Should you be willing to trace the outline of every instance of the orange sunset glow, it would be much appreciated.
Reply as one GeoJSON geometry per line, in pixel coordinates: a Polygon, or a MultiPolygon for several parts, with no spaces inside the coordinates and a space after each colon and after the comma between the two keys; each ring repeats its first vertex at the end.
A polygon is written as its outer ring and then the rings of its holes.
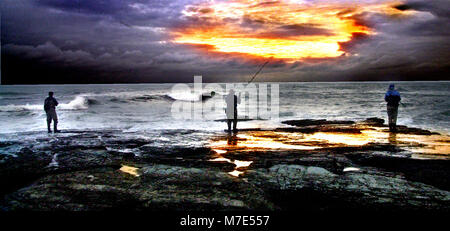
{"type": "Polygon", "coordinates": [[[271,57],[288,61],[293,61],[308,58],[330,58],[342,56],[346,53],[340,48],[340,43],[351,41],[356,34],[369,36],[376,33],[375,29],[370,28],[357,20],[358,16],[366,12],[378,13],[387,15],[404,14],[404,12],[397,10],[391,6],[400,3],[396,1],[369,1],[372,3],[365,3],[365,1],[355,1],[351,4],[337,1],[330,3],[320,1],[313,3],[308,3],[304,1],[284,0],[279,1],[243,0],[233,0],[229,1],[211,1],[207,3],[186,6],[183,12],[184,17],[189,23],[174,29],[172,33],[174,43],[202,45],[212,52],[227,53],[238,53],[246,55],[267,58],[271,57]]]}

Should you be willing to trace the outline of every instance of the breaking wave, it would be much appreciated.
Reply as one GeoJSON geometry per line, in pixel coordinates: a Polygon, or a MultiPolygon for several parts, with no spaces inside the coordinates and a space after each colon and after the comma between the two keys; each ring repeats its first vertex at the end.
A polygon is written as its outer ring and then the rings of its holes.
{"type": "Polygon", "coordinates": [[[36,110],[43,110],[43,105],[33,105],[28,104],[24,105],[10,105],[0,106],[0,111],[7,112],[19,111],[36,110]]]}
{"type": "Polygon", "coordinates": [[[128,100],[138,102],[144,102],[158,100],[163,100],[174,101],[178,100],[183,101],[200,101],[201,97],[201,95],[197,95],[188,93],[179,93],[175,94],[155,95],[145,95],[133,97],[128,100]]]}
{"type": "Polygon", "coordinates": [[[188,93],[182,92],[184,93],[173,93],[168,95],[164,95],[167,96],[165,97],[171,100],[190,101],[201,101],[203,98],[203,96],[210,97],[212,98],[213,97],[212,92],[207,92],[200,94],[194,94],[187,92],[188,93]]]}
{"type": "Polygon", "coordinates": [[[167,95],[143,95],[141,96],[136,96],[129,99],[131,101],[140,102],[144,102],[156,100],[169,99],[168,97],[167,99],[167,95]]]}
{"type": "Polygon", "coordinates": [[[89,99],[82,96],[76,96],[75,99],[66,104],[62,104],[58,105],[58,108],[64,110],[81,110],[88,109],[89,106],[91,101],[89,99]]]}
{"type": "MultiPolygon", "coordinates": [[[[83,96],[76,96],[73,100],[68,103],[60,103],[57,108],[61,110],[83,110],[88,109],[90,104],[91,105],[97,104],[99,103],[97,100],[89,99],[83,96]]],[[[0,106],[0,111],[4,112],[25,111],[44,110],[43,104],[27,104],[23,105],[8,105],[0,106]]]]}

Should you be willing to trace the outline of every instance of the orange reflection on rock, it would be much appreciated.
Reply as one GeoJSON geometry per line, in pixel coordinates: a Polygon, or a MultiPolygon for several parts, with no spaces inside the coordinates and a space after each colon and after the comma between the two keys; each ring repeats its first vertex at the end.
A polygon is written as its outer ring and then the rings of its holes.
{"type": "Polygon", "coordinates": [[[243,172],[242,171],[234,170],[234,171],[227,173],[230,174],[232,176],[236,177],[240,177],[238,176],[241,175],[243,172]]]}
{"type": "Polygon", "coordinates": [[[398,134],[396,137],[396,141],[399,146],[407,146],[404,148],[416,154],[418,158],[420,154],[427,155],[450,155],[450,137],[443,135],[434,135],[426,136],[416,135],[398,134]]]}
{"type": "Polygon", "coordinates": [[[137,177],[139,176],[138,172],[138,168],[125,165],[122,165],[122,166],[119,170],[125,173],[127,173],[137,177]]]}
{"type": "Polygon", "coordinates": [[[343,144],[349,146],[361,146],[367,144],[371,141],[370,137],[366,134],[362,133],[363,134],[354,134],[332,133],[322,132],[318,132],[313,134],[306,137],[306,140],[313,141],[317,141],[326,143],[331,144],[343,144]]]}
{"type": "Polygon", "coordinates": [[[234,150],[238,150],[267,149],[285,149],[308,150],[312,150],[318,147],[313,146],[305,145],[294,145],[283,142],[291,139],[287,138],[281,133],[270,131],[265,131],[261,132],[252,132],[244,134],[238,134],[236,137],[238,141],[235,145],[230,145],[229,140],[222,140],[214,141],[209,145],[216,149],[234,150]]]}
{"type": "Polygon", "coordinates": [[[254,161],[245,161],[237,160],[231,161],[233,160],[224,157],[220,155],[226,153],[227,151],[219,149],[213,149],[218,155],[217,157],[210,160],[210,161],[217,162],[226,162],[234,164],[235,166],[234,170],[227,173],[235,177],[237,177],[241,174],[245,172],[238,169],[249,167],[253,162],[254,161]]]}
{"type": "Polygon", "coordinates": [[[398,133],[389,133],[386,128],[368,127],[362,127],[361,133],[339,132],[317,132],[310,134],[305,134],[294,132],[254,131],[241,133],[233,138],[228,138],[218,139],[211,141],[210,146],[215,149],[218,153],[226,151],[279,150],[313,150],[322,148],[345,147],[355,147],[375,144],[389,144],[397,146],[402,149],[410,151],[418,155],[433,155],[450,156],[450,137],[447,135],[421,135],[398,133]]]}

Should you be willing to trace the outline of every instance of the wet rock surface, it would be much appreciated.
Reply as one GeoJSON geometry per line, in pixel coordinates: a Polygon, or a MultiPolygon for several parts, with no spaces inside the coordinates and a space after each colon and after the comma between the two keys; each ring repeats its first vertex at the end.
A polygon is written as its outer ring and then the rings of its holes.
{"type": "Polygon", "coordinates": [[[349,172],[341,175],[335,174],[323,168],[313,166],[291,165],[275,165],[268,169],[260,169],[249,171],[247,175],[249,182],[253,182],[268,191],[275,203],[280,205],[287,210],[311,210],[315,211],[328,210],[345,210],[350,209],[360,210],[412,211],[410,210],[449,211],[450,201],[450,193],[425,184],[407,181],[402,176],[394,174],[384,175],[369,170],[358,172],[349,172]]]}
{"type": "MultiPolygon", "coordinates": [[[[423,148],[425,144],[399,140],[391,141],[392,136],[360,143],[359,136],[364,136],[368,131],[383,134],[385,127],[382,119],[370,118],[363,121],[340,121],[310,120],[286,121],[292,126],[277,128],[263,132],[257,129],[241,130],[236,137],[220,133],[189,130],[151,131],[144,133],[123,132],[116,130],[86,131],[67,131],[54,135],[32,132],[2,136],[0,140],[0,180],[5,183],[1,189],[1,209],[5,211],[28,210],[48,211],[59,210],[73,211],[122,210],[178,210],[183,211],[202,210],[279,210],[332,211],[346,209],[373,211],[450,211],[450,163],[447,158],[429,159],[413,158],[415,154],[410,148],[423,148]],[[318,135],[322,138],[337,134],[358,138],[358,143],[317,140],[311,139],[318,135]]],[[[398,134],[426,137],[436,136],[434,132],[413,128],[401,127],[398,134]]],[[[441,146],[448,143],[448,136],[439,136],[441,146]]]]}
{"type": "Polygon", "coordinates": [[[34,210],[53,211],[58,210],[81,211],[116,210],[159,211],[163,210],[176,211],[194,210],[198,211],[211,210],[248,210],[273,208],[272,204],[264,198],[262,190],[231,178],[225,173],[215,170],[196,168],[191,168],[163,165],[149,165],[139,170],[140,176],[133,176],[112,168],[102,168],[83,171],[79,171],[49,176],[40,179],[31,186],[21,189],[14,193],[6,196],[7,206],[9,210],[34,210]]]}
{"type": "Polygon", "coordinates": [[[299,127],[304,126],[322,125],[326,125],[335,124],[335,125],[340,124],[340,125],[347,124],[352,124],[356,123],[353,121],[336,121],[324,120],[326,119],[318,120],[306,119],[304,120],[295,120],[283,121],[282,123],[290,125],[299,127]]]}

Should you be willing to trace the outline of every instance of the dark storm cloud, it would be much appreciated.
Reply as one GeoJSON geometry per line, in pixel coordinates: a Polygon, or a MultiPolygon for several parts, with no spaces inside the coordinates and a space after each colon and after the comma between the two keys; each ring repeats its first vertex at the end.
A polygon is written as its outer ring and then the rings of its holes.
{"type": "MultiPolygon", "coordinates": [[[[236,54],[221,54],[209,55],[199,51],[193,46],[170,43],[170,31],[193,22],[204,23],[204,20],[181,17],[181,13],[187,4],[194,1],[112,0],[91,1],[87,0],[2,0],[1,38],[2,42],[2,83],[83,83],[108,82],[192,82],[192,75],[203,75],[206,81],[246,81],[259,67],[264,59],[250,60],[236,54]]],[[[391,6],[402,11],[414,13],[409,16],[395,18],[380,14],[366,13],[355,16],[359,24],[372,26],[376,32],[374,36],[353,35],[354,39],[349,42],[340,44],[341,48],[346,54],[338,58],[318,60],[304,60],[289,64],[277,60],[269,63],[258,78],[267,81],[308,81],[404,79],[448,79],[450,62],[450,47],[449,4],[447,0],[421,1],[406,1],[402,4],[391,6]]],[[[281,26],[275,30],[262,33],[260,35],[286,37],[299,34],[304,35],[325,34],[329,32],[307,24],[281,26]]],[[[250,29],[258,29],[266,22],[244,17],[241,23],[250,29]]],[[[201,12],[206,17],[214,11],[208,8],[192,9],[201,12]]],[[[230,22],[235,23],[235,19],[229,18],[230,22]]]]}
{"type": "Polygon", "coordinates": [[[362,33],[354,33],[352,34],[352,38],[351,40],[347,42],[343,42],[339,43],[340,48],[342,51],[351,52],[353,51],[351,50],[359,44],[361,44],[367,41],[370,37],[369,35],[362,33]]]}
{"type": "Polygon", "coordinates": [[[430,12],[440,17],[450,17],[450,13],[449,2],[446,0],[421,1],[419,1],[415,0],[417,1],[407,1],[406,3],[402,4],[394,5],[393,7],[400,10],[404,11],[411,10],[425,11],[430,12]]]}
{"type": "Polygon", "coordinates": [[[152,1],[151,8],[141,5],[148,1],[109,1],[110,5],[103,1],[81,1],[79,6],[72,1],[16,1],[6,0],[2,5],[2,71],[3,83],[20,83],[25,82],[40,83],[48,83],[47,79],[57,82],[77,82],[81,78],[85,82],[133,81],[131,82],[148,81],[152,82],[165,81],[182,81],[185,77],[182,72],[188,68],[182,64],[193,65],[188,58],[201,61],[201,58],[181,54],[191,54],[191,52],[182,50],[179,45],[168,42],[168,37],[164,30],[167,25],[175,22],[180,10],[175,9],[180,7],[166,1],[152,1]],[[174,20],[170,21],[171,15],[167,15],[159,20],[154,16],[172,12],[178,12],[173,16],[174,20]],[[165,78],[161,78],[168,69],[172,75],[165,78]],[[170,61],[168,53],[175,59],[170,61]],[[70,78],[62,77],[67,75],[74,76],[70,78]]]}
{"type": "Polygon", "coordinates": [[[101,16],[110,17],[126,25],[138,25],[145,26],[151,22],[153,26],[166,26],[179,15],[183,7],[184,1],[151,0],[81,0],[35,0],[35,4],[38,6],[46,6],[51,8],[69,12],[87,14],[101,16]]]}
{"type": "Polygon", "coordinates": [[[129,1],[117,0],[97,0],[93,1],[87,0],[36,0],[36,4],[46,5],[52,7],[70,11],[75,11],[92,13],[99,14],[113,14],[126,9],[128,6],[129,1]]]}
{"type": "Polygon", "coordinates": [[[401,4],[393,6],[394,8],[399,10],[404,11],[412,9],[412,6],[405,4],[401,4]]]}

